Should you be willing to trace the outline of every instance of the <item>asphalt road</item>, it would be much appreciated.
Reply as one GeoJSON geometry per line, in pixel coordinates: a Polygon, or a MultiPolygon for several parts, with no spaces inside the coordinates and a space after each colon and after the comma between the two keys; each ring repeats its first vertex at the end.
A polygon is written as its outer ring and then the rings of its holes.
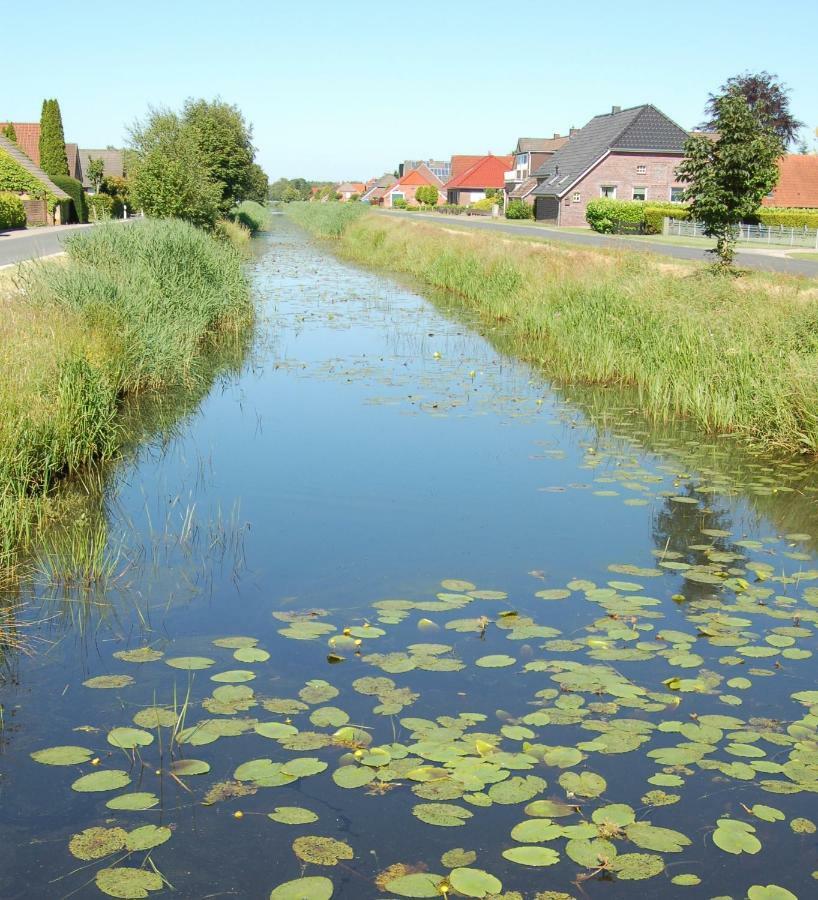
{"type": "Polygon", "coordinates": [[[95,226],[92,224],[80,225],[49,226],[20,231],[0,231],[0,267],[14,264],[26,260],[49,256],[63,252],[63,241],[72,234],[95,226]]]}
{"type": "MultiPolygon", "coordinates": [[[[602,235],[591,232],[587,233],[568,232],[551,227],[518,225],[475,217],[442,215],[438,213],[433,214],[394,212],[379,209],[380,214],[412,219],[421,218],[449,227],[480,229],[536,238],[540,240],[577,244],[610,249],[652,253],[686,260],[713,262],[713,256],[706,251],[696,248],[658,242],[653,242],[602,235]]],[[[783,257],[739,250],[736,255],[737,265],[742,268],[813,277],[818,277],[818,261],[783,257]]]]}

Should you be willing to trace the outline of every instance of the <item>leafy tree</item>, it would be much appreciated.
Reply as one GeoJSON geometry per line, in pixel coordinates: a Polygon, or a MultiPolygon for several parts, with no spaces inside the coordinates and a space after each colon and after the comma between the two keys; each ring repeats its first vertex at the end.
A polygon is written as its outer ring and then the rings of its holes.
{"type": "Polygon", "coordinates": [[[261,166],[254,162],[251,166],[248,191],[245,199],[252,200],[264,204],[268,198],[268,178],[261,166]]]}
{"type": "Polygon", "coordinates": [[[199,138],[174,111],[151,109],[145,121],[135,123],[130,130],[131,143],[135,152],[129,172],[130,198],[135,208],[141,208],[147,215],[162,218],[180,218],[204,228],[212,228],[220,214],[224,196],[224,183],[209,180],[208,174],[211,170],[199,138]]]}
{"type": "Polygon", "coordinates": [[[438,189],[433,185],[424,185],[416,189],[415,194],[415,198],[420,204],[431,206],[435,206],[437,203],[439,195],[438,189]]]}
{"type": "Polygon", "coordinates": [[[88,171],[88,178],[95,192],[99,194],[104,177],[104,163],[102,158],[89,158],[88,171]]]}
{"type": "Polygon", "coordinates": [[[779,137],[784,147],[795,141],[803,123],[796,119],[790,109],[790,100],[786,87],[778,81],[776,75],[763,71],[756,73],[747,72],[729,78],[722,86],[719,94],[710,96],[705,109],[708,118],[701,127],[708,132],[719,131],[718,122],[718,103],[721,97],[729,93],[736,92],[743,96],[747,104],[764,124],[769,126],[779,137]]]}
{"type": "Polygon", "coordinates": [[[716,237],[716,253],[721,267],[729,270],[732,266],[735,249],[735,225],[755,212],[764,196],[774,189],[778,179],[777,161],[783,151],[781,139],[761,110],[748,105],[744,96],[737,88],[733,88],[714,100],[714,125],[719,137],[715,140],[701,135],[690,137],[685,146],[685,157],[678,170],[678,178],[690,186],[685,191],[685,199],[689,201],[691,217],[703,223],[706,236],[716,237]]]}
{"type": "Polygon", "coordinates": [[[3,129],[3,134],[7,139],[16,143],[17,140],[16,131],[12,122],[8,122],[3,129]]]}
{"type": "Polygon", "coordinates": [[[286,186],[281,195],[280,200],[287,203],[303,200],[302,194],[296,187],[291,184],[286,186]]]}
{"type": "Polygon", "coordinates": [[[65,138],[59,105],[57,99],[43,100],[40,124],[39,150],[40,154],[40,167],[51,177],[63,175],[68,176],[69,172],[65,143],[65,138]]]}
{"type": "Polygon", "coordinates": [[[221,212],[225,214],[234,206],[248,198],[255,186],[253,169],[254,153],[251,130],[237,106],[218,100],[211,101],[189,99],[184,106],[181,117],[184,127],[189,130],[199,149],[206,173],[211,182],[220,186],[221,196],[219,204],[221,212]]]}

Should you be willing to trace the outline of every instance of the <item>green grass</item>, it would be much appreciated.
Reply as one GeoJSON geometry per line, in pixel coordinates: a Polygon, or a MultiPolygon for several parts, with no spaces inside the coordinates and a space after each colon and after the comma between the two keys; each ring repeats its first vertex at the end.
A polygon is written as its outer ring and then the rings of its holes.
{"type": "Polygon", "coordinates": [[[236,222],[244,227],[252,233],[269,228],[271,212],[268,207],[254,201],[245,200],[234,209],[231,214],[236,222]]]}
{"type": "Polygon", "coordinates": [[[297,222],[314,234],[323,237],[340,237],[349,225],[361,218],[368,210],[367,205],[356,203],[326,202],[303,202],[286,204],[285,209],[286,213],[297,222]]]}
{"type": "Polygon", "coordinates": [[[657,422],[679,416],[687,416],[708,432],[742,432],[759,445],[818,453],[818,282],[763,274],[748,274],[741,278],[717,277],[703,265],[679,264],[638,253],[507,239],[505,235],[476,231],[451,233],[422,220],[370,215],[351,221],[328,222],[332,207],[314,215],[309,205],[293,217],[318,234],[341,234],[335,245],[341,255],[357,262],[413,276],[426,285],[446,290],[490,329],[501,329],[512,352],[565,382],[628,385],[636,388],[641,407],[657,422]]]}
{"type": "Polygon", "coordinates": [[[151,220],[130,225],[110,224],[75,234],[66,241],[67,256],[59,261],[31,264],[0,282],[0,514],[0,568],[12,566],[49,510],[48,501],[55,481],[84,467],[90,460],[110,458],[119,451],[123,438],[119,407],[126,396],[194,382],[199,376],[196,362],[202,351],[226,332],[243,330],[252,321],[253,311],[239,253],[232,247],[183,222],[151,220]]]}

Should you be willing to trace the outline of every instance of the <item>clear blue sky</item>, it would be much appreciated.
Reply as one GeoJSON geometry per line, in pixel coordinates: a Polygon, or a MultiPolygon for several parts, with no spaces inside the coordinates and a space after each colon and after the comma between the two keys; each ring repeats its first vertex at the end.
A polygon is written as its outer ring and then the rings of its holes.
{"type": "Polygon", "coordinates": [[[224,99],[238,104],[253,125],[259,160],[272,179],[280,176],[322,179],[363,179],[393,169],[402,158],[447,157],[454,153],[509,152],[518,136],[551,136],[612,107],[652,102],[685,127],[699,123],[707,94],[732,75],[748,69],[773,71],[790,86],[794,113],[807,124],[811,145],[818,122],[818,67],[815,63],[818,4],[800,0],[786,5],[759,0],[688,0],[684,4],[652,0],[514,0],[509,3],[455,0],[394,2],[315,0],[282,3],[275,0],[145,0],[135,3],[47,0],[31,3],[2,0],[0,14],[7,52],[18,46],[26,71],[5,74],[0,85],[0,119],[38,120],[43,97],[59,98],[68,139],[87,147],[119,145],[126,139],[126,127],[152,104],[177,107],[189,96],[224,99]],[[41,42],[43,53],[22,51],[41,42]]]}

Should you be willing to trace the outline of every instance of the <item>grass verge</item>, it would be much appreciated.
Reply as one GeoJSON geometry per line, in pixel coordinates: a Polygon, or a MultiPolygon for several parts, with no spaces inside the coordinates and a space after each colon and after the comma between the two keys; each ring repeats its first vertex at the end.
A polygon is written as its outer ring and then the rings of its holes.
{"type": "Polygon", "coordinates": [[[709,432],[742,432],[758,445],[818,453],[818,282],[755,272],[740,278],[716,277],[705,266],[660,261],[643,254],[508,239],[496,234],[454,231],[422,222],[348,212],[354,204],[291,204],[286,212],[314,234],[337,238],[336,248],[345,259],[409,275],[423,283],[447,291],[489,327],[502,328],[515,355],[541,366],[548,374],[567,382],[634,386],[643,409],[658,422],[685,415],[709,432]]]}
{"type": "Polygon", "coordinates": [[[129,225],[109,224],[75,234],[66,241],[66,257],[58,261],[24,265],[14,276],[5,271],[0,286],[0,411],[0,569],[11,567],[48,510],[46,501],[56,480],[81,468],[92,459],[108,459],[119,451],[123,435],[119,415],[121,401],[128,395],[164,389],[197,379],[197,357],[223,333],[247,328],[254,314],[239,251],[183,222],[152,220],[129,225]]]}

